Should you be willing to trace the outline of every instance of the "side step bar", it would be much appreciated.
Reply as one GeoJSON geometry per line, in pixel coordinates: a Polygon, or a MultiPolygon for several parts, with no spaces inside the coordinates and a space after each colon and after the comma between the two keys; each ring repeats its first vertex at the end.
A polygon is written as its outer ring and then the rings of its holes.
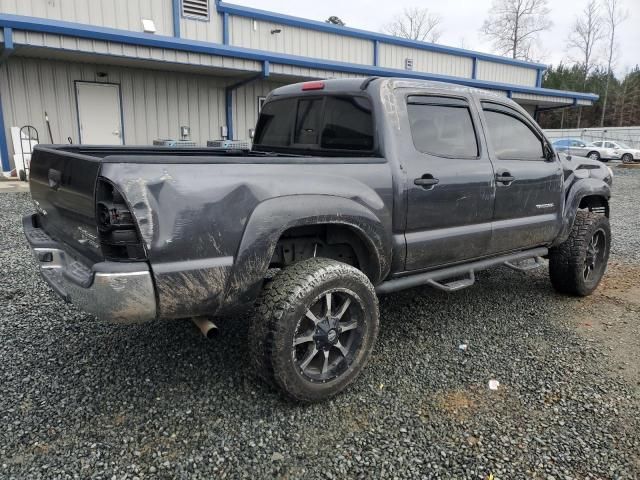
{"type": "Polygon", "coordinates": [[[529,271],[532,267],[519,267],[518,263],[528,259],[535,259],[534,269],[542,265],[536,257],[545,257],[548,253],[548,248],[538,248],[481,260],[469,263],[393,279],[380,283],[375,289],[377,294],[385,294],[422,285],[428,285],[449,292],[455,291],[472,285],[475,281],[475,272],[503,264],[520,271],[529,271]],[[459,277],[464,275],[468,278],[448,283],[439,282],[448,278],[459,277]]]}

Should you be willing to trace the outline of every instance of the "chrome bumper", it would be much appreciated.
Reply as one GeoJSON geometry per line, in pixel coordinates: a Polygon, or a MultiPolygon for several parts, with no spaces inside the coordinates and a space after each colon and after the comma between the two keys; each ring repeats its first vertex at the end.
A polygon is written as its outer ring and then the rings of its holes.
{"type": "Polygon", "coordinates": [[[156,302],[154,286],[151,273],[147,264],[142,262],[105,262],[97,263],[89,268],[66,253],[57,242],[48,236],[45,231],[35,225],[34,216],[28,215],[23,218],[23,229],[39,268],[41,275],[54,291],[66,301],[73,304],[103,320],[120,323],[138,323],[156,319],[156,302]]]}

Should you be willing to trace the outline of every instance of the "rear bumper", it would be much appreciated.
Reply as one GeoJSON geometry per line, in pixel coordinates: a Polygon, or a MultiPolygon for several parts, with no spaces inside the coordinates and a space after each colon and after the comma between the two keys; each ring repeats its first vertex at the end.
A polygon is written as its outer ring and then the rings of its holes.
{"type": "Polygon", "coordinates": [[[106,262],[96,263],[90,268],[73,258],[65,252],[60,244],[47,235],[45,231],[37,226],[35,214],[23,217],[23,230],[36,260],[41,275],[54,291],[66,301],[75,305],[85,311],[93,314],[103,320],[121,323],[138,323],[155,319],[157,314],[156,299],[152,275],[147,264],[142,262],[106,262]]]}

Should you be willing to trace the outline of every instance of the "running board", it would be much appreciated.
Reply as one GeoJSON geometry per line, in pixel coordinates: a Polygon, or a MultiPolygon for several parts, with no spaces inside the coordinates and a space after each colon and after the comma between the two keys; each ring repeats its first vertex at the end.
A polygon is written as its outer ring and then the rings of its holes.
{"type": "Polygon", "coordinates": [[[475,282],[475,275],[473,270],[469,272],[469,277],[467,278],[457,280],[446,283],[439,282],[431,279],[427,280],[426,284],[432,286],[432,287],[449,293],[453,292],[472,286],[475,282]]]}
{"type": "Polygon", "coordinates": [[[385,294],[422,285],[428,285],[445,291],[452,292],[471,286],[475,281],[475,272],[503,264],[521,271],[528,271],[523,267],[519,267],[517,263],[529,259],[536,259],[536,267],[541,266],[537,257],[542,257],[548,254],[548,248],[541,247],[533,249],[481,260],[466,264],[458,265],[437,270],[415,274],[389,280],[378,285],[375,289],[377,294],[385,294]],[[467,278],[448,283],[444,283],[439,281],[461,276],[467,276],[467,278]]]}
{"type": "Polygon", "coordinates": [[[523,272],[527,272],[544,266],[543,258],[539,256],[532,258],[526,259],[515,263],[510,261],[504,262],[504,265],[516,271],[523,272]],[[530,263],[529,260],[534,260],[530,263]]]}

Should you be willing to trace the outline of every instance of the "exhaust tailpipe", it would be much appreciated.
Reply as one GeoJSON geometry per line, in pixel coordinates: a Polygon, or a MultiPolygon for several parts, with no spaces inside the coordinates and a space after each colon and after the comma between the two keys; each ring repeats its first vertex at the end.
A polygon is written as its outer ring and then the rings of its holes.
{"type": "Polygon", "coordinates": [[[211,339],[218,335],[218,327],[210,320],[206,317],[197,317],[192,319],[193,323],[195,324],[206,338],[211,339]]]}

